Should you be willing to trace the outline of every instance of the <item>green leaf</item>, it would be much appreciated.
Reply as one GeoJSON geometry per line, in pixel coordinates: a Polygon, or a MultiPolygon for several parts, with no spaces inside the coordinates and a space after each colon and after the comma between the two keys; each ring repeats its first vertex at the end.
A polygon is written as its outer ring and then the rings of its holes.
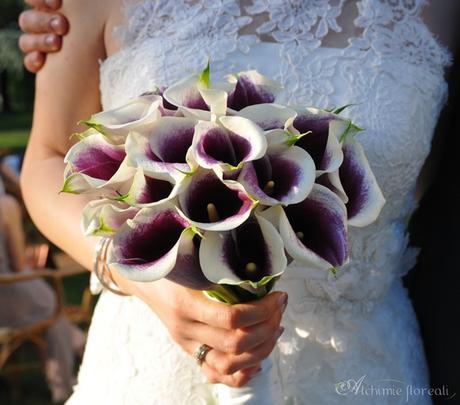
{"type": "Polygon", "coordinates": [[[83,124],[89,127],[90,128],[92,128],[103,135],[107,136],[106,135],[106,133],[102,125],[97,123],[90,120],[82,120],[77,123],[79,124],[83,124]]]}
{"type": "Polygon", "coordinates": [[[363,131],[363,129],[354,124],[353,124],[351,120],[348,120],[348,125],[344,132],[342,134],[339,139],[339,142],[343,142],[350,136],[354,136],[358,133],[362,131],[363,131]]]}
{"type": "Polygon", "coordinates": [[[331,112],[334,114],[339,114],[343,111],[349,107],[357,105],[357,104],[353,103],[355,104],[351,103],[353,104],[347,104],[343,106],[335,108],[330,111],[331,112]]]}
{"type": "Polygon", "coordinates": [[[313,132],[311,131],[307,131],[307,132],[300,134],[296,135],[290,134],[292,133],[287,132],[288,138],[285,143],[286,143],[286,145],[291,147],[292,146],[302,138],[305,136],[313,134],[313,132]]]}
{"type": "Polygon", "coordinates": [[[199,81],[205,88],[209,88],[210,86],[210,59],[209,57],[207,64],[207,65],[204,70],[200,73],[199,77],[199,81]]]}
{"type": "Polygon", "coordinates": [[[71,189],[71,182],[75,175],[75,174],[69,176],[65,179],[61,189],[59,192],[60,193],[79,194],[71,189]]]}

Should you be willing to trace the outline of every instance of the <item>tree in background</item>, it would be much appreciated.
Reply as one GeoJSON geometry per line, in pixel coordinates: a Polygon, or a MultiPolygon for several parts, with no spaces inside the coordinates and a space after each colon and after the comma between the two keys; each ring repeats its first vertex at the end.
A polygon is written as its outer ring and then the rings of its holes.
{"type": "Polygon", "coordinates": [[[22,59],[22,55],[18,47],[18,40],[20,33],[17,23],[17,19],[23,8],[23,2],[20,0],[1,0],[0,7],[0,83],[1,111],[8,112],[11,110],[10,88],[9,84],[12,79],[20,80],[23,74],[22,59]]]}

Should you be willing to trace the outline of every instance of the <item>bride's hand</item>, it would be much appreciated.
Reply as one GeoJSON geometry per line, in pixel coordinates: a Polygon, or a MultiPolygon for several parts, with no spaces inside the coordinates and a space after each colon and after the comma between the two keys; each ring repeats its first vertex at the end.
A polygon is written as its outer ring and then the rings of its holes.
{"type": "Polygon", "coordinates": [[[261,361],[269,356],[283,330],[280,323],[287,301],[287,293],[274,292],[259,300],[242,304],[228,305],[212,301],[204,296],[200,291],[192,290],[166,280],[160,280],[153,283],[139,283],[127,282],[114,274],[117,283],[122,284],[121,288],[137,296],[148,304],[166,326],[173,340],[192,356],[197,348],[202,344],[206,344],[212,348],[206,355],[202,368],[209,381],[213,383],[223,383],[230,386],[238,387],[246,384],[259,369],[261,361]]]}
{"type": "Polygon", "coordinates": [[[19,18],[19,25],[24,34],[20,35],[19,46],[24,54],[24,65],[30,72],[35,73],[39,71],[43,66],[46,60],[46,53],[55,52],[61,50],[62,36],[67,33],[69,26],[67,19],[56,11],[62,6],[62,0],[25,0],[26,3],[34,8],[22,12],[19,18]]]}

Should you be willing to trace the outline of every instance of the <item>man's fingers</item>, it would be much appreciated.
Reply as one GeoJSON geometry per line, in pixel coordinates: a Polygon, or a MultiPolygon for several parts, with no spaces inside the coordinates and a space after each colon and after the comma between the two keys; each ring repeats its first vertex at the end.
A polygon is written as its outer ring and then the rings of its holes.
{"type": "Polygon", "coordinates": [[[231,305],[227,305],[211,301],[204,297],[194,301],[196,306],[189,309],[194,316],[198,315],[198,321],[213,326],[226,329],[235,329],[248,327],[270,319],[275,311],[283,311],[287,302],[287,294],[282,292],[274,292],[259,300],[252,301],[247,303],[231,305]]]}
{"type": "Polygon", "coordinates": [[[62,41],[61,37],[54,34],[22,34],[19,40],[19,46],[22,52],[25,53],[35,52],[36,51],[45,53],[58,51],[61,47],[61,43],[62,41]]]}
{"type": "Polygon", "coordinates": [[[68,30],[68,22],[66,18],[60,14],[55,14],[43,11],[31,10],[23,11],[19,18],[19,23],[21,30],[27,33],[54,33],[60,35],[65,35],[68,30]]]}
{"type": "Polygon", "coordinates": [[[62,5],[62,0],[24,0],[26,4],[34,8],[44,9],[53,10],[58,10],[62,5]]]}
{"type": "Polygon", "coordinates": [[[32,73],[36,73],[42,68],[44,64],[46,59],[46,55],[44,53],[36,51],[37,52],[32,52],[27,54],[24,58],[24,64],[27,70],[32,73]]]}

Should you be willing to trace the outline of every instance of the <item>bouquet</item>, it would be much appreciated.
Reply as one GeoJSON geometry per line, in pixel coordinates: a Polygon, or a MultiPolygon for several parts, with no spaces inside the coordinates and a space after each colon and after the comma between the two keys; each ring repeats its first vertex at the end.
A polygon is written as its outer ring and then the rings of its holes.
{"type": "MultiPolygon", "coordinates": [[[[88,130],[78,134],[80,139],[67,153],[62,192],[89,193],[95,197],[83,210],[82,225],[85,234],[112,238],[108,259],[112,268],[131,280],[146,282],[166,278],[190,288],[202,290],[211,298],[230,304],[256,299],[270,292],[291,261],[322,270],[336,272],[349,261],[347,233],[349,226],[363,227],[377,219],[385,201],[360,144],[355,136],[361,129],[340,114],[344,107],[332,111],[312,107],[279,105],[275,101],[282,87],[255,71],[247,71],[228,76],[223,83],[211,84],[209,65],[200,73],[186,78],[166,88],[158,88],[137,98],[118,108],[93,115],[86,123],[88,130]]],[[[267,366],[264,370],[245,387],[237,389],[221,386],[220,403],[269,404],[267,366]]]]}

